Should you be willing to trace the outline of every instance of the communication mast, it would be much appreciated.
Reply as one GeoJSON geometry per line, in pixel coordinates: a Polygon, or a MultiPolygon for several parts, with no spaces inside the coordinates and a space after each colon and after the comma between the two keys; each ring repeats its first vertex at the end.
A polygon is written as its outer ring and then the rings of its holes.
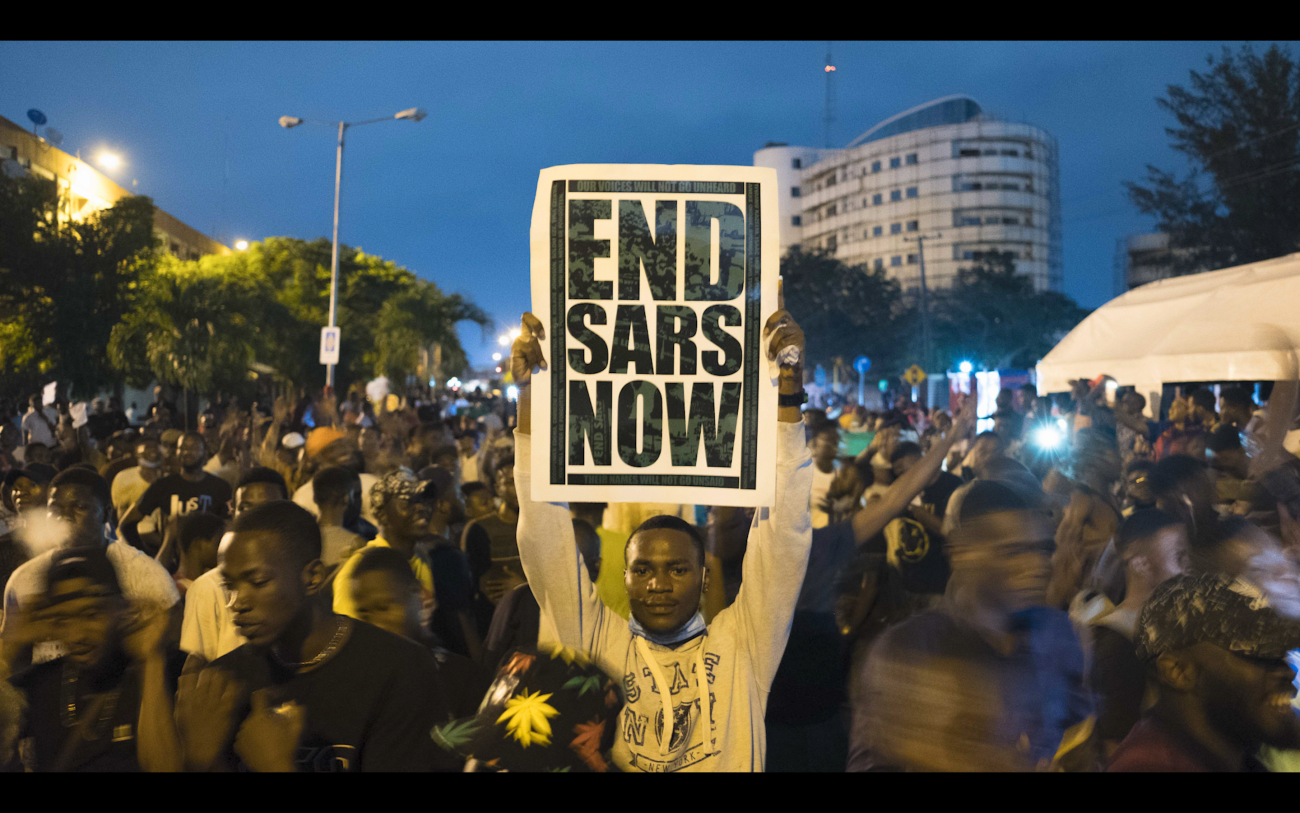
{"type": "Polygon", "coordinates": [[[825,82],[824,145],[828,149],[832,147],[831,138],[831,128],[834,118],[833,74],[837,70],[832,61],[831,44],[828,40],[825,68],[824,66],[825,82]]]}

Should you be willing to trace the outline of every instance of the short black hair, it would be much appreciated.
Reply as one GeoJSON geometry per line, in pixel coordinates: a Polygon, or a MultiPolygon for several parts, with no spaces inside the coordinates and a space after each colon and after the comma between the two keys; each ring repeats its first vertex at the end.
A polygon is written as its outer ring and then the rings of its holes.
{"type": "Polygon", "coordinates": [[[1006,445],[1002,436],[991,430],[987,430],[978,434],[974,439],[974,443],[978,443],[982,439],[990,438],[996,441],[1000,445],[1006,445]]]}
{"type": "Polygon", "coordinates": [[[179,548],[182,553],[187,553],[195,540],[218,538],[222,535],[226,523],[225,519],[211,513],[194,511],[181,516],[179,522],[177,542],[179,548]]]}
{"type": "Polygon", "coordinates": [[[400,591],[409,590],[419,584],[407,558],[393,548],[378,546],[368,546],[363,548],[356,554],[357,560],[349,577],[355,579],[368,572],[381,572],[390,575],[395,581],[400,591]]]}
{"type": "Polygon", "coordinates": [[[1153,495],[1157,497],[1167,495],[1173,491],[1181,484],[1198,476],[1204,476],[1205,465],[1194,458],[1187,455],[1168,455],[1155,464],[1150,476],[1153,495]]]}
{"type": "Polygon", "coordinates": [[[111,489],[106,480],[93,470],[77,467],[64,469],[52,479],[49,486],[50,490],[63,485],[79,485],[87,487],[101,505],[107,517],[113,506],[112,502],[111,489]]]}
{"type": "Polygon", "coordinates": [[[290,495],[285,481],[282,475],[273,469],[263,466],[251,468],[239,481],[236,491],[257,483],[264,483],[274,485],[279,487],[284,498],[288,499],[290,495]]]}
{"type": "Polygon", "coordinates": [[[641,532],[655,530],[669,530],[681,532],[690,537],[697,550],[700,566],[705,567],[705,541],[703,536],[697,528],[679,517],[670,515],[658,515],[649,518],[639,525],[632,533],[625,544],[625,560],[626,558],[626,551],[632,540],[641,532]]]}
{"type": "Polygon", "coordinates": [[[231,531],[236,534],[257,533],[268,533],[278,538],[294,565],[301,567],[321,558],[322,547],[320,531],[316,520],[310,512],[289,500],[278,500],[262,504],[246,511],[235,519],[231,531]]]}
{"type": "Polygon", "coordinates": [[[1207,442],[1207,448],[1211,451],[1217,453],[1242,449],[1241,436],[1239,427],[1224,424],[1217,427],[1211,432],[1207,442]]]}
{"type": "Polygon", "coordinates": [[[1253,409],[1254,403],[1252,396],[1244,387],[1230,387],[1222,390],[1220,397],[1225,405],[1241,407],[1247,409],[1253,409]]]}
{"type": "Polygon", "coordinates": [[[827,420],[827,422],[820,424],[813,429],[813,438],[824,434],[834,434],[838,438],[840,431],[839,425],[835,422],[827,420]]]}
{"type": "Polygon", "coordinates": [[[485,483],[478,481],[472,481],[461,486],[462,499],[468,500],[470,496],[479,491],[487,491],[491,493],[490,487],[485,483]]]}
{"type": "Polygon", "coordinates": [[[1116,552],[1124,556],[1136,542],[1149,538],[1165,528],[1184,524],[1175,515],[1162,510],[1150,508],[1137,511],[1123,521],[1116,539],[1116,552]]]}
{"type": "Polygon", "coordinates": [[[924,452],[918,443],[910,441],[904,441],[897,444],[890,456],[890,464],[894,463],[909,456],[923,456],[924,452]]]}
{"type": "Polygon", "coordinates": [[[353,469],[338,466],[321,469],[312,479],[312,490],[314,500],[318,506],[339,504],[345,501],[350,490],[355,486],[360,488],[360,477],[353,469]]]}
{"type": "Polygon", "coordinates": [[[197,438],[202,443],[205,450],[207,449],[207,441],[204,435],[196,431],[188,430],[183,432],[177,440],[177,446],[187,438],[192,437],[197,438]]]}
{"type": "Polygon", "coordinates": [[[1198,389],[1191,393],[1190,397],[1191,403],[1195,406],[1203,408],[1212,412],[1216,410],[1216,400],[1213,391],[1209,389],[1203,388],[1198,389]]]}
{"type": "Polygon", "coordinates": [[[513,455],[507,455],[496,461],[494,469],[496,471],[515,466],[515,459],[513,455]]]}
{"type": "Polygon", "coordinates": [[[958,520],[963,523],[985,515],[1005,511],[1027,510],[1030,506],[1023,498],[1008,486],[994,480],[975,480],[961,500],[958,520]]]}

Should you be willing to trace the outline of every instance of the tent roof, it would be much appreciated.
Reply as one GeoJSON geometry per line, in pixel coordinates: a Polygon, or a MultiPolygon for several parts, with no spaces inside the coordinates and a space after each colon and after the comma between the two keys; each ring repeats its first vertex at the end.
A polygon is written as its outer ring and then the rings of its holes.
{"type": "Polygon", "coordinates": [[[1039,393],[1069,391],[1069,380],[1111,374],[1122,386],[1135,385],[1142,391],[1172,382],[1275,380],[1287,375],[1288,355],[1283,350],[1300,347],[1300,253],[1218,271],[1173,278],[1141,286],[1103,305],[1081,322],[1037,366],[1039,393]]]}

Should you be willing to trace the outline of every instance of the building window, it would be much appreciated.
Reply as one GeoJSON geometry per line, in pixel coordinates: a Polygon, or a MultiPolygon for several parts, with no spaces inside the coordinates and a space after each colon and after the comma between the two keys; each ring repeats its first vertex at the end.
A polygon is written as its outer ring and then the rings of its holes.
{"type": "Polygon", "coordinates": [[[959,157],[978,157],[980,154],[980,149],[964,148],[959,150],[959,157]]]}
{"type": "Polygon", "coordinates": [[[910,187],[906,189],[906,198],[914,198],[918,197],[918,187],[910,187]]]}
{"type": "Polygon", "coordinates": [[[890,169],[899,168],[901,165],[901,158],[895,157],[890,159],[890,169]]]}
{"type": "Polygon", "coordinates": [[[908,254],[906,260],[907,264],[911,265],[913,264],[917,264],[917,254],[908,254]]]}
{"type": "Polygon", "coordinates": [[[799,186],[791,187],[791,196],[795,198],[801,197],[801,191],[799,186]]]}
{"type": "Polygon", "coordinates": [[[995,149],[983,149],[983,155],[997,155],[998,151],[995,149]]]}
{"type": "Polygon", "coordinates": [[[874,261],[874,270],[883,270],[885,266],[884,265],[884,258],[876,258],[874,261]]]}
{"type": "Polygon", "coordinates": [[[792,161],[792,169],[802,169],[802,162],[801,158],[793,158],[792,161]]]}
{"type": "Polygon", "coordinates": [[[913,153],[906,156],[906,164],[910,165],[914,165],[918,163],[918,154],[913,153]]]}
{"type": "Polygon", "coordinates": [[[962,226],[977,226],[981,225],[981,219],[978,217],[963,216],[960,217],[957,225],[962,226]]]}
{"type": "Polygon", "coordinates": [[[906,226],[906,230],[910,232],[913,231],[917,231],[919,228],[919,221],[915,220],[907,222],[906,226]]]}
{"type": "Polygon", "coordinates": [[[826,249],[832,252],[836,251],[837,247],[837,235],[829,235],[826,239],[826,249]]]}
{"type": "Polygon", "coordinates": [[[882,236],[883,232],[883,226],[878,225],[873,227],[872,232],[873,236],[882,236]]]}
{"type": "Polygon", "coordinates": [[[901,190],[892,190],[890,194],[890,198],[891,202],[902,201],[902,194],[901,190]]]}
{"type": "Polygon", "coordinates": [[[880,161],[874,161],[871,166],[871,173],[877,173],[881,171],[882,166],[880,161]]]}
{"type": "Polygon", "coordinates": [[[902,266],[902,257],[899,255],[891,256],[890,265],[894,267],[902,266]]]}
{"type": "Polygon", "coordinates": [[[883,202],[883,197],[881,193],[877,193],[872,196],[872,201],[874,205],[881,205],[883,202]]]}
{"type": "Polygon", "coordinates": [[[174,255],[179,257],[180,253],[180,248],[179,243],[173,242],[170,245],[171,253],[174,255]]]}
{"type": "Polygon", "coordinates": [[[1002,156],[1019,157],[1019,151],[1015,149],[1004,149],[1000,151],[1002,156]]]}
{"type": "Polygon", "coordinates": [[[801,226],[801,216],[797,215],[793,215],[791,219],[792,226],[797,226],[795,227],[801,226]]]}
{"type": "Polygon", "coordinates": [[[825,184],[827,187],[835,185],[837,183],[837,179],[836,175],[832,173],[831,175],[827,177],[825,184]]]}
{"type": "Polygon", "coordinates": [[[902,223],[894,223],[890,225],[890,234],[898,234],[902,233],[902,223]]]}
{"type": "Polygon", "coordinates": [[[837,215],[837,204],[830,204],[827,208],[825,213],[827,217],[837,215]]]}

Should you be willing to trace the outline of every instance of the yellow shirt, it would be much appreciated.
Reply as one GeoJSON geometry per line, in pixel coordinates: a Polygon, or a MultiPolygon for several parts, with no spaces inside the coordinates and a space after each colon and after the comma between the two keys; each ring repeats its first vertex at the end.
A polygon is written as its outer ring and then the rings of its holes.
{"type": "MultiPolygon", "coordinates": [[[[333,608],[335,613],[354,618],[358,618],[348,582],[352,572],[355,568],[361,551],[359,550],[350,557],[341,565],[334,582],[333,608]]],[[[412,570],[421,586],[425,605],[431,609],[434,594],[432,574],[427,564],[419,556],[412,556],[409,561],[412,570]]],[[[370,542],[364,547],[393,547],[380,536],[370,542]]]]}
{"type": "Polygon", "coordinates": [[[625,619],[630,616],[630,605],[624,581],[625,557],[625,547],[630,535],[600,526],[597,531],[601,541],[601,566],[596,585],[597,592],[602,602],[612,610],[625,619]]]}

